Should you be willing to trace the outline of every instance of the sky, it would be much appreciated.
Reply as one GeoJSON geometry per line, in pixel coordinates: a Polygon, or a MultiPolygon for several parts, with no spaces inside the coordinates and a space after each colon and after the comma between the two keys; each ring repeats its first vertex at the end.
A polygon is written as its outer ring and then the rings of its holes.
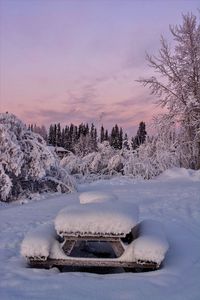
{"type": "Polygon", "coordinates": [[[97,127],[103,125],[108,128],[117,123],[128,132],[134,132],[137,128],[140,120],[150,124],[153,115],[161,111],[155,104],[156,98],[150,95],[150,90],[140,85],[136,80],[140,77],[149,77],[152,73],[145,59],[145,53],[156,54],[160,46],[160,35],[163,34],[171,43],[171,37],[169,31],[169,25],[182,24],[182,13],[192,12],[198,15],[199,0],[85,0],[0,0],[0,112],[8,111],[15,114],[25,122],[49,126],[49,124],[59,122],[63,125],[72,123],[77,124],[84,122],[94,122],[97,127]]]}

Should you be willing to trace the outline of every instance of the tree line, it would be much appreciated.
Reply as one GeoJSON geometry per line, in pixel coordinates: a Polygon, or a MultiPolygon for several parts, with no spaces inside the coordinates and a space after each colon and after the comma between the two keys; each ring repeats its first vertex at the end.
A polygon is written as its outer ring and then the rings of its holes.
{"type": "Polygon", "coordinates": [[[48,134],[43,125],[42,127],[36,125],[30,124],[28,127],[28,129],[34,132],[41,134],[48,144],[57,147],[62,147],[67,150],[79,155],[85,155],[92,152],[97,151],[97,142],[103,143],[104,141],[108,141],[110,145],[115,149],[119,150],[123,147],[135,149],[141,145],[145,140],[147,135],[145,122],[141,121],[139,125],[136,135],[129,140],[127,133],[124,133],[122,127],[119,127],[116,123],[113,127],[110,132],[102,125],[98,136],[97,129],[93,123],[91,125],[82,123],[77,126],[77,125],[72,124],[61,127],[60,123],[50,125],[48,134]]]}

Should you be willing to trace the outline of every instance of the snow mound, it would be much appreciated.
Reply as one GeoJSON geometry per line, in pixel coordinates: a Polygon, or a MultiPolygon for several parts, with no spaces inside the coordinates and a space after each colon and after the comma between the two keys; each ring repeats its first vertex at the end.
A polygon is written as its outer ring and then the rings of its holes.
{"type": "Polygon", "coordinates": [[[27,258],[34,257],[38,259],[45,260],[46,260],[50,253],[52,244],[54,243],[56,235],[55,228],[54,230],[53,224],[44,224],[28,232],[28,233],[25,237],[21,245],[21,255],[27,258]]]}
{"type": "Polygon", "coordinates": [[[156,178],[159,180],[165,181],[168,180],[185,180],[196,181],[200,181],[200,170],[194,170],[182,168],[178,168],[174,167],[176,168],[172,168],[165,171],[160,175],[156,178]]]}
{"type": "Polygon", "coordinates": [[[145,261],[154,262],[160,265],[164,259],[167,251],[169,247],[168,242],[166,238],[162,224],[160,222],[152,220],[145,220],[140,223],[139,233],[139,237],[135,240],[126,248],[125,252],[122,256],[122,259],[128,261],[145,261]]]}
{"type": "Polygon", "coordinates": [[[84,192],[79,195],[79,199],[81,204],[92,203],[106,202],[111,201],[111,202],[117,200],[117,196],[111,193],[109,193],[98,191],[91,191],[87,192],[84,192]]]}
{"type": "Polygon", "coordinates": [[[128,203],[124,203],[119,207],[115,204],[113,207],[112,203],[105,202],[103,203],[90,203],[82,205],[76,205],[67,207],[60,211],[56,218],[54,222],[56,231],[60,235],[68,234],[75,235],[81,234],[82,235],[87,234],[100,235],[98,234],[108,235],[112,234],[119,235],[124,235],[130,232],[132,228],[137,224],[138,216],[138,210],[137,206],[128,203]]]}

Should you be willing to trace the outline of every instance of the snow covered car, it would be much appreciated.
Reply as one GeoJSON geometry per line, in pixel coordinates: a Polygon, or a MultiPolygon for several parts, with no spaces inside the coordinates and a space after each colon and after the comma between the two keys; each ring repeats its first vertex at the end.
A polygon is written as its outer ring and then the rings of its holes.
{"type": "Polygon", "coordinates": [[[33,267],[43,267],[45,268],[69,266],[88,267],[122,267],[126,270],[155,270],[159,268],[165,257],[168,247],[168,243],[161,223],[153,220],[145,220],[138,223],[138,206],[125,202],[114,201],[114,197],[105,193],[99,193],[98,197],[96,192],[94,193],[83,193],[80,197],[80,203],[65,208],[60,211],[56,217],[53,224],[48,224],[42,225],[28,233],[24,239],[21,246],[21,252],[23,256],[27,258],[29,265],[33,267]]]}

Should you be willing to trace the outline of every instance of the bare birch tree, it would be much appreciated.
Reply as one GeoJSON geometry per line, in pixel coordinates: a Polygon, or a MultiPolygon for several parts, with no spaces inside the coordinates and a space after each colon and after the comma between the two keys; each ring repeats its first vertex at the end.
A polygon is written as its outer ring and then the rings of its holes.
{"type": "Polygon", "coordinates": [[[189,14],[183,16],[183,21],[182,25],[176,26],[170,26],[170,31],[172,35],[174,43],[174,47],[172,48],[162,35],[161,40],[161,47],[158,56],[152,56],[148,54],[146,56],[149,66],[159,75],[148,78],[141,78],[138,81],[151,89],[151,93],[158,96],[157,103],[162,107],[167,108],[168,113],[168,118],[172,119],[175,123],[178,123],[184,133],[185,144],[190,152],[191,146],[196,148],[192,150],[194,156],[189,167],[196,168],[200,168],[200,26],[195,15],[187,13],[189,14]]]}

